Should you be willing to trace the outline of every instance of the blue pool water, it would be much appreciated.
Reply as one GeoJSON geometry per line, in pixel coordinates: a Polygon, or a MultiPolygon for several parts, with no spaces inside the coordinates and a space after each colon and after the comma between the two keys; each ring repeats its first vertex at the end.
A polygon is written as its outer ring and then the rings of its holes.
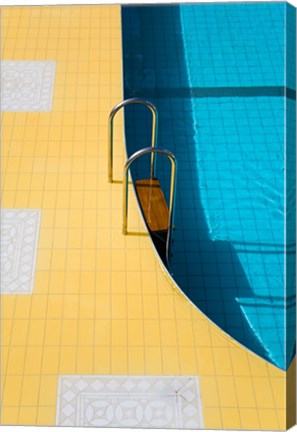
{"type": "MultiPolygon", "coordinates": [[[[295,9],[286,3],[270,3],[201,4],[176,6],[122,7],[124,82],[124,96],[149,98],[157,107],[160,117],[158,146],[173,151],[179,162],[176,213],[176,225],[171,263],[174,279],[193,303],[226,332],[249,349],[281,368],[287,369],[295,353],[295,119],[296,106],[295,59],[295,9]]],[[[127,107],[125,114],[126,143],[129,154],[150,144],[150,119],[146,109],[127,107]]],[[[169,164],[158,156],[157,175],[168,195],[169,164]]],[[[148,176],[149,160],[142,160],[132,170],[133,179],[148,176]]]]}

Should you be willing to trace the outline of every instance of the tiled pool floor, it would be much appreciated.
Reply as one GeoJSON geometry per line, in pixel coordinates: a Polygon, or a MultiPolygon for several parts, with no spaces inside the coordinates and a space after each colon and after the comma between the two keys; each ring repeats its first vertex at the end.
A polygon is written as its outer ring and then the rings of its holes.
{"type": "MultiPolygon", "coordinates": [[[[81,411],[74,421],[76,425],[99,425],[100,388],[108,386],[109,395],[121,388],[140,385],[146,397],[157,394],[163,404],[174,410],[169,398],[164,398],[164,388],[170,386],[171,391],[180,379],[185,386],[196,385],[194,393],[194,420],[189,418],[191,410],[186,403],[178,425],[196,427],[198,422],[208,429],[284,429],[286,425],[286,381],[294,371],[294,363],[287,374],[241,347],[217,328],[187,300],[163,268],[146,233],[131,190],[129,221],[130,236],[121,235],[122,187],[120,181],[110,185],[107,181],[107,118],[112,107],[122,99],[122,72],[120,6],[65,7],[6,7],[2,9],[3,59],[18,62],[55,62],[55,76],[52,103],[43,107],[9,110],[2,113],[2,209],[28,212],[30,208],[40,214],[40,225],[34,222],[30,236],[39,231],[35,268],[31,275],[32,290],[1,292],[1,374],[2,402],[1,425],[52,425],[70,420],[73,408],[81,411]],[[86,407],[93,415],[84,416],[86,407]]],[[[121,118],[117,122],[115,140],[115,178],[120,180],[125,157],[121,118]]],[[[28,246],[19,239],[22,232],[16,225],[9,225],[8,243],[28,246]]],[[[17,75],[7,87],[20,85],[17,75]]],[[[34,90],[34,83],[29,83],[23,71],[25,85],[34,90]]],[[[177,426],[168,418],[167,427],[177,426]]],[[[3,244],[4,251],[12,250],[9,245],[3,244]]],[[[22,288],[27,282],[17,279],[22,288]]],[[[136,404],[131,398],[124,403],[136,404]]],[[[160,416],[158,427],[165,420],[160,416]]],[[[128,425],[123,421],[115,425],[128,425]]]]}

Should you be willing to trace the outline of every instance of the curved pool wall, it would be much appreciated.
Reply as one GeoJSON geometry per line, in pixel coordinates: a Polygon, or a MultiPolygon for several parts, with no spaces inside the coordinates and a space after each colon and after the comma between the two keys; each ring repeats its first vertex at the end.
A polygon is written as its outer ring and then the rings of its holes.
{"type": "MultiPolygon", "coordinates": [[[[295,63],[295,9],[287,3],[232,3],[159,6],[122,6],[123,59],[124,71],[124,98],[141,97],[151,100],[157,107],[160,115],[158,146],[174,151],[179,163],[176,214],[176,225],[171,263],[174,278],[189,299],[215,323],[244,346],[282,369],[287,369],[295,353],[295,143],[296,136],[295,117],[296,102],[295,63]]],[[[127,107],[125,114],[125,130],[128,155],[150,144],[150,115],[143,107],[127,107]]],[[[158,156],[157,175],[168,195],[169,164],[158,156]]],[[[144,158],[135,164],[132,170],[133,179],[142,178],[149,174],[149,160],[144,158]]]]}

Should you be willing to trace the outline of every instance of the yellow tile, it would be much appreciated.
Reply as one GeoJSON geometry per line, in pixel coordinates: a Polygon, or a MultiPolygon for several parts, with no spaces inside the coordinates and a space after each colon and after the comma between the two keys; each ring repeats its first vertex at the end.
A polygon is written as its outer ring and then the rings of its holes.
{"type": "Polygon", "coordinates": [[[43,208],[50,209],[54,209],[56,205],[56,198],[57,192],[55,191],[48,191],[44,194],[43,199],[43,208]]]}
{"type": "Polygon", "coordinates": [[[175,310],[173,298],[172,296],[162,295],[163,296],[159,296],[159,310],[160,318],[163,319],[170,319],[174,320],[175,318],[175,310]]]}
{"type": "Polygon", "coordinates": [[[203,396],[203,405],[206,407],[219,407],[220,405],[219,400],[218,385],[217,387],[216,377],[212,376],[206,376],[200,375],[200,379],[199,377],[200,383],[201,393],[203,396]]]}
{"type": "Polygon", "coordinates": [[[20,425],[35,425],[36,423],[37,407],[27,407],[21,406],[19,412],[18,421],[20,425]]]}
{"type": "Polygon", "coordinates": [[[111,321],[109,320],[105,320],[101,319],[99,320],[95,320],[94,322],[95,336],[94,341],[95,345],[109,345],[111,341],[111,321]]]}
{"type": "Polygon", "coordinates": [[[111,278],[111,273],[103,271],[96,271],[94,277],[95,275],[95,291],[96,295],[99,294],[110,294],[111,278]]]}
{"type": "MultiPolygon", "coordinates": [[[[66,255],[66,267],[67,271],[73,271],[81,268],[81,250],[78,249],[76,250],[71,249],[73,250],[68,249],[66,255]]],[[[65,262],[63,267],[61,269],[65,268],[65,262]]]]}
{"type": "Polygon", "coordinates": [[[78,322],[78,336],[77,343],[79,346],[88,345],[93,345],[94,341],[94,321],[90,319],[83,319],[78,322]]]}
{"type": "Polygon", "coordinates": [[[179,346],[194,346],[193,327],[192,322],[189,320],[177,320],[176,322],[177,336],[179,346]]]}
{"type": "Polygon", "coordinates": [[[143,315],[144,319],[159,319],[159,310],[158,297],[155,295],[144,295],[143,298],[143,315]]]}
{"type": "Polygon", "coordinates": [[[7,368],[7,374],[10,375],[15,375],[24,373],[24,364],[26,352],[26,348],[24,347],[11,347],[9,351],[8,361],[7,368]]]}
{"type": "MultiPolygon", "coordinates": [[[[9,347],[2,346],[1,349],[1,359],[0,368],[1,376],[5,377],[4,376],[4,375],[6,372],[8,364],[9,356],[9,347]]],[[[4,378],[2,379],[0,379],[0,383],[1,389],[4,382],[3,383],[4,378]]]]}
{"type": "Polygon", "coordinates": [[[239,406],[240,406],[247,408],[255,408],[256,406],[253,384],[251,379],[247,377],[237,377],[233,380],[235,381],[236,390],[238,401],[239,406]]]}
{"type": "Polygon", "coordinates": [[[40,384],[40,376],[26,375],[24,375],[23,379],[21,397],[21,405],[29,407],[32,406],[36,407],[38,403],[39,390],[40,384]]]}
{"type": "Polygon", "coordinates": [[[115,250],[113,250],[113,252],[111,256],[111,270],[114,271],[124,271],[126,268],[126,256],[125,251],[115,250]]]}
{"type": "Polygon", "coordinates": [[[35,295],[32,297],[31,310],[31,319],[43,319],[46,317],[47,305],[48,300],[46,295],[35,295]]]}
{"type": "Polygon", "coordinates": [[[0,338],[2,347],[3,346],[10,345],[11,338],[12,334],[12,327],[13,321],[11,320],[2,320],[0,327],[1,334],[0,338]]]}
{"type": "Polygon", "coordinates": [[[271,390],[270,380],[267,378],[256,377],[252,377],[252,381],[254,389],[256,401],[257,405],[259,409],[274,409],[275,405],[273,397],[271,390]]]}
{"type": "Polygon", "coordinates": [[[126,253],[126,265],[127,271],[138,271],[140,267],[140,259],[139,250],[127,250],[126,253]]]}
{"type": "Polygon", "coordinates": [[[16,301],[16,296],[10,296],[6,295],[8,296],[2,296],[0,304],[1,310],[1,318],[2,320],[14,318],[14,313],[16,301]]]}
{"type": "Polygon", "coordinates": [[[61,343],[62,346],[75,346],[77,345],[78,333],[78,323],[76,319],[65,319],[63,322],[62,326],[61,343]]]}
{"type": "MultiPolygon", "coordinates": [[[[112,238],[112,234],[108,231],[110,230],[103,229],[99,229],[99,227],[97,233],[96,245],[97,249],[102,250],[106,250],[106,248],[110,248],[112,243],[111,236],[112,238]]],[[[101,252],[98,252],[98,256],[100,260],[102,257],[102,256],[101,252]]],[[[110,265],[110,260],[109,258],[108,265],[109,267],[110,265]]],[[[121,244],[117,243],[117,246],[120,247],[120,245],[121,244]]],[[[104,268],[101,268],[101,270],[104,270],[104,268]]],[[[123,241],[124,243],[124,238],[123,241]]]]}
{"type": "Polygon", "coordinates": [[[245,430],[260,430],[260,426],[258,410],[256,409],[240,407],[240,415],[242,428],[245,430]]]}
{"type": "Polygon", "coordinates": [[[19,407],[7,407],[3,406],[1,411],[0,418],[0,423],[2,426],[9,425],[14,425],[16,424],[16,420],[18,417],[19,407]]]}
{"type": "Polygon", "coordinates": [[[233,371],[232,366],[230,355],[230,350],[226,347],[220,347],[213,351],[215,364],[216,372],[219,375],[228,375],[232,376],[233,375],[233,371]]]}
{"type": "Polygon", "coordinates": [[[216,429],[220,430],[223,428],[221,411],[219,408],[213,407],[204,407],[203,409],[204,425],[205,429],[211,429],[216,430],[216,429]]]}
{"type": "Polygon", "coordinates": [[[66,255],[66,251],[65,250],[53,249],[51,260],[51,269],[55,271],[63,271],[65,268],[66,255]]]}
{"type": "Polygon", "coordinates": [[[93,372],[94,358],[94,348],[92,347],[78,347],[77,354],[77,373],[80,374],[92,374],[93,372]]]}
{"type": "Polygon", "coordinates": [[[68,229],[67,247],[73,249],[77,248],[81,248],[82,237],[82,233],[80,229],[75,228],[73,229],[68,229]]]}
{"type": "Polygon", "coordinates": [[[95,301],[95,314],[98,319],[104,319],[111,318],[111,296],[109,295],[101,294],[96,296],[95,301]]]}
{"type": "Polygon", "coordinates": [[[26,320],[14,320],[12,331],[11,345],[15,346],[19,346],[26,345],[27,341],[28,327],[28,321],[26,320]]]}
{"type": "Polygon", "coordinates": [[[111,298],[111,318],[114,319],[126,319],[127,317],[127,297],[124,295],[112,295],[111,298]]]}
{"type": "Polygon", "coordinates": [[[47,376],[43,375],[45,376],[41,376],[40,383],[39,397],[38,404],[40,406],[54,406],[56,405],[57,395],[57,390],[58,380],[57,376],[47,376]]]}
{"type": "Polygon", "coordinates": [[[233,347],[230,351],[232,366],[233,372],[236,377],[236,375],[245,376],[249,376],[251,373],[249,365],[248,355],[246,351],[239,348],[237,348],[233,347]]]}
{"type": "MultiPolygon", "coordinates": [[[[97,247],[97,234],[98,236],[97,230],[91,229],[90,230],[88,226],[88,229],[85,229],[82,233],[82,247],[85,249],[96,249],[97,247]]],[[[108,245],[104,244],[106,248],[106,246],[108,245]]]]}
{"type": "Polygon", "coordinates": [[[77,347],[69,346],[62,346],[61,349],[60,356],[59,373],[62,374],[75,374],[76,372],[76,365],[77,351],[77,347]]]}
{"type": "Polygon", "coordinates": [[[31,176],[30,183],[30,187],[31,191],[42,191],[44,190],[46,185],[44,173],[37,173],[32,173],[31,176]]]}
{"type": "MultiPolygon", "coordinates": [[[[76,210],[71,209],[69,213],[68,220],[68,225],[70,226],[68,227],[73,229],[81,227],[82,225],[83,211],[74,209],[76,210]]],[[[79,181],[77,178],[77,186],[78,188],[78,183],[79,181]]]]}
{"type": "MultiPolygon", "coordinates": [[[[126,286],[126,272],[118,271],[116,272],[111,272],[110,276],[111,282],[111,290],[112,294],[122,294],[122,295],[126,294],[126,292],[128,283],[128,281],[126,286]]],[[[129,301],[128,298],[130,297],[127,297],[127,301],[129,301]]]]}
{"type": "Polygon", "coordinates": [[[81,257],[81,270],[84,271],[93,271],[96,269],[97,257],[97,252],[94,248],[94,250],[86,250],[82,252],[81,257]]]}
{"type": "Polygon", "coordinates": [[[37,416],[37,421],[36,423],[41,426],[53,426],[55,425],[56,417],[56,407],[46,407],[40,406],[38,407],[37,416]]]}
{"type": "MultiPolygon", "coordinates": [[[[66,183],[65,179],[63,185],[61,181],[59,181],[57,194],[56,199],[56,204],[58,208],[63,209],[69,209],[70,205],[70,195],[68,191],[64,191],[63,188],[66,188],[66,183]]],[[[62,178],[64,178],[64,173],[62,178]]]]}
{"type": "Polygon", "coordinates": [[[143,315],[143,297],[139,295],[134,295],[130,294],[132,295],[127,296],[127,311],[128,319],[142,319],[143,315]]]}
{"type": "MultiPolygon", "coordinates": [[[[56,249],[63,249],[67,248],[68,238],[68,230],[65,228],[56,228],[53,233],[52,244],[53,248],[56,249]]],[[[64,261],[61,261],[63,265],[61,269],[60,267],[60,270],[63,270],[65,266],[65,256],[63,256],[64,261]]],[[[53,267],[52,267],[53,269],[55,268],[53,267]]]]}
{"type": "Polygon", "coordinates": [[[138,375],[136,374],[143,375],[146,373],[145,364],[145,351],[144,347],[140,348],[141,347],[129,347],[128,352],[128,368],[129,374],[138,375]]]}
{"type": "Polygon", "coordinates": [[[199,368],[199,372],[203,375],[215,375],[215,368],[212,349],[207,347],[203,347],[198,346],[196,349],[199,368]]]}
{"type": "Polygon", "coordinates": [[[80,289],[80,285],[81,273],[78,271],[67,271],[65,274],[65,285],[64,283],[65,295],[67,292],[67,296],[70,292],[70,294],[76,294],[78,293],[80,289]]]}
{"type": "Polygon", "coordinates": [[[279,429],[287,429],[293,426],[295,426],[296,420],[295,410],[296,410],[295,406],[294,404],[293,411],[294,412],[285,410],[287,409],[280,410],[276,410],[277,420],[279,425],[279,429]]]}
{"type": "Polygon", "coordinates": [[[176,325],[175,321],[171,320],[162,320],[160,321],[161,333],[161,345],[164,346],[176,346],[177,344],[177,338],[176,325]]]}
{"type": "Polygon", "coordinates": [[[38,252],[36,262],[36,270],[39,271],[46,271],[50,270],[51,266],[51,262],[52,254],[50,250],[44,250],[40,249],[38,252]]]}
{"type": "Polygon", "coordinates": [[[79,318],[83,320],[86,319],[94,319],[95,317],[95,310],[94,306],[95,302],[95,295],[93,294],[85,294],[80,296],[79,301],[79,318]]]}
{"type": "Polygon", "coordinates": [[[117,375],[118,374],[128,375],[128,354],[126,346],[120,347],[116,347],[112,346],[111,351],[111,374],[117,375]]]}
{"type": "Polygon", "coordinates": [[[263,365],[263,364],[256,355],[250,354],[248,358],[249,365],[250,369],[251,376],[258,377],[268,376],[268,369],[266,365],[263,365]]]}
{"type": "Polygon", "coordinates": [[[233,377],[229,377],[219,376],[217,377],[218,395],[219,393],[220,406],[223,408],[227,407],[229,408],[238,406],[238,402],[237,398],[235,385],[233,377]]]}
{"type": "Polygon", "coordinates": [[[16,191],[15,199],[14,204],[15,207],[24,208],[28,207],[29,195],[30,195],[28,191],[20,190],[22,191],[16,191]]]}
{"type": "Polygon", "coordinates": [[[64,304],[64,308],[63,309],[64,313],[63,315],[64,319],[77,319],[79,314],[79,296],[75,294],[67,294],[67,300],[64,304]]]}
{"type": "Polygon", "coordinates": [[[44,345],[47,346],[55,346],[59,345],[61,336],[61,320],[49,319],[46,322],[45,336],[44,341],[44,345]]]}
{"type": "Polygon", "coordinates": [[[111,373],[111,348],[109,347],[95,347],[94,350],[94,374],[105,374],[107,375],[111,373]]]}
{"type": "Polygon", "coordinates": [[[260,428],[263,430],[278,430],[280,427],[276,411],[273,409],[261,409],[259,410],[259,414],[260,428]]]}
{"type": "Polygon", "coordinates": [[[194,347],[179,347],[179,352],[180,368],[181,374],[185,374],[194,375],[198,374],[198,371],[196,359],[196,355],[194,347]]]}
{"type": "Polygon", "coordinates": [[[241,430],[242,428],[239,409],[233,408],[224,408],[222,411],[222,418],[223,428],[226,429],[236,429],[241,430]]]}
{"type": "Polygon", "coordinates": [[[180,373],[180,369],[179,354],[177,348],[173,347],[162,347],[162,349],[163,371],[164,375],[179,375],[180,373]]]}
{"type": "Polygon", "coordinates": [[[42,361],[43,355],[43,351],[42,347],[27,347],[26,352],[24,368],[24,374],[41,374],[42,361]]]}
{"type": "Polygon", "coordinates": [[[161,344],[160,325],[159,321],[155,320],[146,320],[144,324],[145,345],[148,347],[151,346],[160,346],[161,344]]]}
{"type": "Polygon", "coordinates": [[[38,319],[39,320],[30,320],[29,324],[28,333],[27,346],[34,345],[34,346],[39,345],[39,346],[43,345],[44,341],[45,333],[45,328],[46,322],[47,321],[38,319]]]}
{"type": "Polygon", "coordinates": [[[48,347],[44,347],[43,355],[42,368],[42,375],[49,374],[58,374],[59,370],[59,367],[60,347],[50,346],[48,347]]]}
{"type": "MultiPolygon", "coordinates": [[[[275,399],[275,406],[280,407],[278,408],[284,407],[285,409],[286,400],[286,380],[285,376],[282,378],[272,378],[271,381],[271,385],[274,401],[275,399]]],[[[288,395],[287,395],[288,398],[290,396],[288,395]]]]}
{"type": "Polygon", "coordinates": [[[40,230],[39,243],[39,248],[42,249],[48,249],[52,247],[53,245],[54,230],[52,229],[42,229],[40,230]]]}
{"type": "Polygon", "coordinates": [[[22,375],[17,375],[19,376],[7,376],[5,380],[4,390],[3,397],[3,406],[19,406],[20,396],[21,398],[22,379],[22,375]]]}
{"type": "MultiPolygon", "coordinates": [[[[97,208],[98,192],[96,191],[86,191],[84,197],[84,207],[89,209],[93,209],[97,208]]],[[[99,197],[100,201],[105,202],[108,207],[110,203],[109,193],[104,196],[103,197],[103,192],[100,192],[99,197]]],[[[90,168],[90,163],[92,163],[92,161],[86,163],[86,170],[90,170],[91,169],[87,167],[89,166],[90,168]]],[[[97,217],[95,217],[95,222],[97,221],[97,217]]],[[[90,131],[90,128],[88,128],[87,131],[90,131]]]]}
{"type": "Polygon", "coordinates": [[[15,207],[15,191],[8,191],[6,190],[2,192],[2,207],[5,208],[11,208],[15,207]]]}
{"type": "Polygon", "coordinates": [[[119,320],[112,320],[111,323],[111,345],[114,346],[127,346],[127,322],[124,320],[117,319],[119,320]]]}
{"type": "Polygon", "coordinates": [[[144,344],[144,334],[143,321],[134,319],[132,320],[128,320],[127,323],[128,330],[127,328],[128,338],[128,346],[143,346],[144,344]]]}
{"type": "Polygon", "coordinates": [[[49,295],[48,297],[47,312],[47,319],[60,319],[63,315],[63,306],[64,300],[63,296],[59,295],[49,295]]]}
{"type": "Polygon", "coordinates": [[[140,271],[134,272],[128,272],[122,273],[126,275],[126,289],[127,295],[134,294],[138,294],[142,288],[141,285],[141,273],[140,271]]]}

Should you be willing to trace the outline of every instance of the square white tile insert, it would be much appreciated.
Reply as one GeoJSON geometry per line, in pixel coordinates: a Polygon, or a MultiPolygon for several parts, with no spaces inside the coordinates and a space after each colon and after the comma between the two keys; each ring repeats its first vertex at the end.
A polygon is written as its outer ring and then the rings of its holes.
{"type": "Polygon", "coordinates": [[[60,426],[145,428],[188,429],[203,429],[202,406],[200,396],[199,382],[198,377],[188,376],[127,376],[65,375],[59,377],[56,424],[60,426]]]}
{"type": "Polygon", "coordinates": [[[6,209],[1,211],[0,231],[1,233],[1,281],[0,294],[28,294],[32,293],[34,285],[35,267],[36,258],[40,225],[41,209],[6,209]]]}
{"type": "Polygon", "coordinates": [[[56,61],[19,61],[3,60],[0,65],[1,75],[1,110],[13,112],[32,112],[51,111],[55,79],[56,61]]]}

